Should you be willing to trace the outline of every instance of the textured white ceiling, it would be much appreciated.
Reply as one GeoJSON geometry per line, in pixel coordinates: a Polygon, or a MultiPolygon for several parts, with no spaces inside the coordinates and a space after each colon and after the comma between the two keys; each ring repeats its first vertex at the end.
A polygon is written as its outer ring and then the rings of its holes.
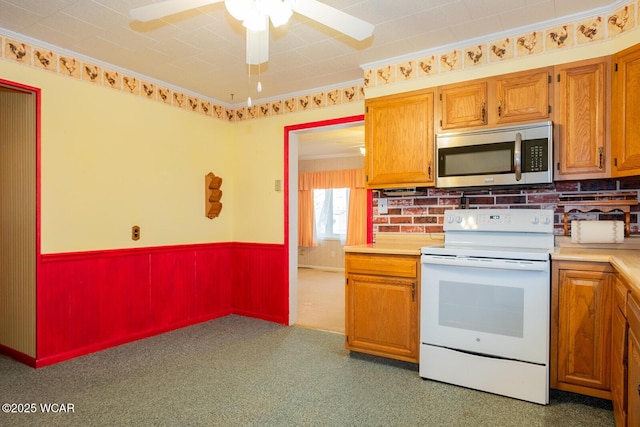
{"type": "MultiPolygon", "coordinates": [[[[573,15],[594,12],[601,8],[612,9],[626,0],[322,0],[320,1],[376,25],[373,37],[360,43],[296,13],[285,27],[271,29],[269,63],[249,69],[245,63],[245,29],[226,12],[223,2],[146,23],[133,21],[129,14],[131,9],[162,0],[0,0],[0,32],[20,35],[49,46],[108,64],[229,105],[240,105],[250,95],[256,102],[321,88],[333,88],[363,79],[362,65],[456,44],[523,27],[565,19],[573,15]],[[255,90],[259,78],[263,84],[262,94],[255,90]]],[[[363,126],[357,126],[328,131],[299,133],[300,158],[321,158],[332,156],[358,155],[364,138],[363,126]]]]}
{"type": "Polygon", "coordinates": [[[157,80],[199,95],[232,105],[241,103],[250,95],[255,99],[268,99],[326,87],[334,88],[348,82],[361,81],[363,76],[362,65],[439,47],[605,7],[610,8],[616,2],[608,0],[321,0],[327,4],[376,25],[373,37],[360,43],[320,24],[296,14],[284,28],[271,29],[269,63],[251,69],[251,76],[245,61],[245,29],[227,13],[223,2],[192,10],[147,23],[132,21],[129,10],[161,0],[0,0],[0,28],[75,53],[157,80]],[[262,93],[255,92],[259,72],[263,87],[262,93]]]}
{"type": "Polygon", "coordinates": [[[364,147],[364,124],[354,123],[341,126],[326,128],[318,128],[298,133],[298,158],[303,160],[342,157],[361,156],[360,147],[364,147]]]}

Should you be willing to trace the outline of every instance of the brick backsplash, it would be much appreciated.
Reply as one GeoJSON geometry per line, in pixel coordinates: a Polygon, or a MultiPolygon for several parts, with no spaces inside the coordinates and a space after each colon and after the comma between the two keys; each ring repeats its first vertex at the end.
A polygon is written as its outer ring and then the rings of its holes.
{"type": "MultiPolygon", "coordinates": [[[[609,194],[621,192],[631,192],[640,193],[640,176],[631,178],[584,181],[564,181],[553,184],[522,188],[496,189],[476,189],[461,191],[451,191],[435,188],[419,188],[424,195],[395,197],[387,197],[379,189],[373,192],[373,220],[374,234],[385,233],[439,233],[443,231],[444,212],[449,209],[459,208],[462,194],[466,196],[469,209],[495,208],[535,208],[554,209],[554,234],[563,234],[563,208],[558,206],[560,196],[565,195],[595,192],[609,194]],[[388,198],[388,213],[383,215],[378,213],[378,200],[381,196],[388,198]]],[[[596,212],[581,213],[576,211],[569,214],[569,220],[624,220],[624,215],[618,211],[608,213],[596,212]]],[[[630,226],[632,235],[640,235],[640,226],[638,220],[640,213],[640,205],[631,206],[630,226]]]]}

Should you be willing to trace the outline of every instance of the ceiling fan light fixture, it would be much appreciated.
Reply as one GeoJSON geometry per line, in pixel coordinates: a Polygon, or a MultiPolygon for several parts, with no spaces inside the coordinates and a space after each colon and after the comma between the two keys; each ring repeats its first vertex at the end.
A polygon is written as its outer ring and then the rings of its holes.
{"type": "Polygon", "coordinates": [[[285,1],[279,0],[263,0],[263,5],[270,18],[273,25],[276,28],[287,23],[293,13],[293,11],[289,3],[285,1]]]}
{"type": "Polygon", "coordinates": [[[274,27],[278,27],[286,23],[293,14],[293,10],[289,0],[224,0],[225,6],[227,10],[234,18],[243,22],[243,26],[254,31],[262,31],[268,23],[262,23],[262,17],[269,17],[274,27]]]}
{"type": "Polygon", "coordinates": [[[225,7],[232,17],[240,21],[244,21],[248,14],[254,2],[251,0],[224,0],[225,7]]]}
{"type": "Polygon", "coordinates": [[[257,7],[252,7],[249,11],[246,17],[243,21],[243,26],[253,31],[263,31],[267,28],[268,22],[268,16],[263,14],[259,11],[257,7]]]}

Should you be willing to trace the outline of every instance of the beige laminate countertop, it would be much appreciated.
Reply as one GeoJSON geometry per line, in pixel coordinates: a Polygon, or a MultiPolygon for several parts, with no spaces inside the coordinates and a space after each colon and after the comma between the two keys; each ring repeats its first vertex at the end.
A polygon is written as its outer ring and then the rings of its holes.
{"type": "Polygon", "coordinates": [[[380,235],[376,236],[376,242],[372,244],[367,244],[351,246],[347,246],[343,249],[345,253],[362,253],[385,254],[408,255],[421,255],[421,247],[443,243],[444,237],[443,233],[438,233],[429,235],[425,234],[407,233],[394,235],[380,235]]]}
{"type": "Polygon", "coordinates": [[[568,239],[556,237],[556,249],[551,256],[551,260],[581,261],[610,263],[619,273],[623,275],[631,287],[632,294],[640,302],[640,237],[631,237],[625,239],[625,243],[617,245],[590,245],[584,246],[565,243],[562,239],[568,239]]]}
{"type": "MultiPolygon", "coordinates": [[[[634,237],[626,238],[624,244],[598,245],[586,245],[572,244],[570,238],[562,236],[556,236],[556,246],[554,251],[551,255],[552,260],[560,260],[610,263],[618,272],[624,276],[632,288],[632,293],[639,302],[640,300],[640,237],[634,237]]],[[[420,255],[420,247],[441,244],[444,239],[444,234],[438,233],[429,235],[405,233],[396,235],[376,235],[376,243],[372,244],[349,246],[344,248],[344,253],[369,253],[407,255],[420,255]]]]}

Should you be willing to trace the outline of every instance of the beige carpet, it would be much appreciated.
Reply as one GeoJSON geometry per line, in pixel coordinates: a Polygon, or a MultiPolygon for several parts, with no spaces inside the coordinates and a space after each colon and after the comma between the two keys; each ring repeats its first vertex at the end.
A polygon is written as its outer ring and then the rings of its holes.
{"type": "Polygon", "coordinates": [[[327,271],[307,268],[298,268],[298,320],[295,326],[344,334],[345,328],[345,299],[344,272],[327,271]]]}

